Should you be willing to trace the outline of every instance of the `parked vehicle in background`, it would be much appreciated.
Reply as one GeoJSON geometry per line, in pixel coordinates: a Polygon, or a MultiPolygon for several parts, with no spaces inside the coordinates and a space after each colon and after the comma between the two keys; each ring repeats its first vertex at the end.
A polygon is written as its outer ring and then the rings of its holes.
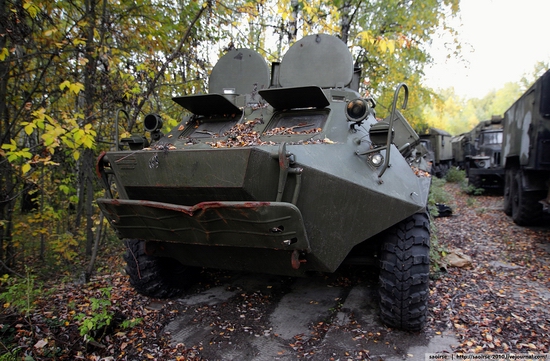
{"type": "Polygon", "coordinates": [[[97,201],[105,216],[129,249],[125,257],[131,283],[139,293],[152,297],[170,297],[182,292],[185,282],[193,281],[192,270],[201,267],[260,272],[303,277],[312,272],[334,272],[347,257],[372,257],[380,264],[380,307],[382,320],[390,326],[408,330],[419,330],[426,323],[429,277],[430,220],[426,210],[431,177],[410,160],[419,138],[396,107],[406,107],[409,89],[403,83],[396,87],[391,114],[383,120],[376,120],[375,101],[358,93],[359,77],[347,46],[337,37],[320,34],[305,37],[288,50],[280,64],[274,63],[270,69],[259,53],[249,49],[233,49],[219,59],[209,78],[209,93],[175,97],[174,101],[188,111],[182,122],[163,135],[161,116],[149,113],[144,119],[145,129],[151,133],[151,146],[140,136],[125,140],[132,149],[107,152],[98,158],[97,171],[108,196],[97,201]]]}
{"type": "Polygon", "coordinates": [[[540,223],[548,209],[550,198],[549,192],[550,172],[550,69],[538,79],[504,114],[503,129],[503,155],[502,159],[505,172],[504,201],[504,210],[506,214],[511,215],[514,222],[519,225],[534,225],[540,223]]]}
{"type": "Polygon", "coordinates": [[[420,135],[421,143],[429,152],[429,157],[432,157],[432,174],[439,178],[443,178],[452,165],[453,161],[453,157],[451,141],[452,136],[446,131],[435,128],[429,128],[429,132],[426,134],[420,135]]]}
{"type": "Polygon", "coordinates": [[[502,137],[502,122],[503,118],[500,116],[494,116],[489,120],[482,121],[469,132],[452,138],[452,150],[455,165],[461,169],[465,169],[469,184],[476,188],[494,188],[498,189],[503,187],[504,170],[501,163],[502,137]]]}

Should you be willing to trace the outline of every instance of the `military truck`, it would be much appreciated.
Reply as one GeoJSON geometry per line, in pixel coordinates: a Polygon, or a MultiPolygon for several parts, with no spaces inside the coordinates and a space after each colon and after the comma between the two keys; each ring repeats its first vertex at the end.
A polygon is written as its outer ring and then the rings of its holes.
{"type": "Polygon", "coordinates": [[[420,135],[422,144],[426,147],[432,156],[432,173],[439,178],[444,177],[452,165],[453,159],[451,140],[452,136],[446,131],[435,128],[429,128],[428,133],[420,135]]]}
{"type": "Polygon", "coordinates": [[[150,134],[150,146],[140,135],[123,140],[134,149],[109,151],[99,156],[96,169],[108,196],[96,201],[117,234],[127,245],[126,262],[131,284],[139,293],[152,297],[166,298],[178,295],[193,278],[193,272],[203,267],[298,276],[321,272],[334,272],[346,259],[370,256],[379,262],[381,319],[390,326],[410,330],[422,329],[426,319],[428,291],[430,225],[426,207],[431,177],[411,163],[411,151],[420,139],[397,108],[406,106],[409,90],[405,84],[397,84],[390,115],[381,121],[376,118],[374,99],[362,97],[358,91],[360,71],[354,68],[351,52],[339,38],[324,34],[306,36],[291,46],[279,63],[272,63],[271,70],[260,54],[250,49],[232,49],[220,58],[210,74],[208,94],[185,95],[173,98],[186,112],[182,122],[164,134],[162,118],[156,113],[144,116],[144,127],[150,134]]]}
{"type": "Polygon", "coordinates": [[[470,132],[462,134],[452,139],[453,158],[456,166],[461,169],[465,169],[469,184],[476,188],[497,189],[502,189],[503,184],[504,172],[501,163],[502,133],[502,116],[493,116],[490,120],[481,121],[470,132]]]}
{"type": "Polygon", "coordinates": [[[470,136],[468,132],[451,137],[451,145],[453,157],[453,165],[459,169],[464,170],[466,169],[466,157],[473,153],[471,149],[472,145],[470,140],[470,136]]]}
{"type": "Polygon", "coordinates": [[[505,171],[504,202],[504,210],[506,214],[511,216],[515,223],[522,226],[539,224],[547,212],[550,199],[549,191],[550,173],[550,69],[540,77],[504,114],[503,129],[503,155],[502,160],[505,171]]]}

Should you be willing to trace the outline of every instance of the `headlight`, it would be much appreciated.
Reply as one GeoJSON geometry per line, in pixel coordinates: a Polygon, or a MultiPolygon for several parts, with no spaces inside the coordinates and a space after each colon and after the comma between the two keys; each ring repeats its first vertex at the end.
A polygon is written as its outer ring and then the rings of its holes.
{"type": "Polygon", "coordinates": [[[357,98],[348,102],[346,106],[346,118],[351,122],[361,123],[367,116],[369,112],[369,108],[368,104],[366,100],[361,98],[357,98]]]}
{"type": "Polygon", "coordinates": [[[379,153],[374,153],[376,154],[372,154],[369,158],[369,162],[375,167],[379,167],[384,161],[384,157],[379,153]]]}
{"type": "Polygon", "coordinates": [[[145,130],[151,132],[158,131],[162,128],[163,124],[162,118],[157,114],[149,113],[151,114],[146,115],[144,121],[144,126],[145,130]]]}
{"type": "Polygon", "coordinates": [[[144,121],[144,126],[145,130],[150,132],[151,134],[151,139],[154,141],[158,141],[163,135],[160,131],[163,125],[163,123],[162,119],[160,115],[151,113],[151,114],[146,115],[144,121]]]}

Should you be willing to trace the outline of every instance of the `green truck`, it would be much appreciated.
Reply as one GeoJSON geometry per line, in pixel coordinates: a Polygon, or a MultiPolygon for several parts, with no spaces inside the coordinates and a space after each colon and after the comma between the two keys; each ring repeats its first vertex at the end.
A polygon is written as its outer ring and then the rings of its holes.
{"type": "Polygon", "coordinates": [[[502,162],[505,173],[504,200],[504,210],[506,214],[510,215],[515,223],[523,226],[540,224],[544,219],[548,209],[550,198],[549,192],[550,172],[550,69],[539,78],[535,82],[504,114],[503,142],[502,147],[503,151],[502,162]]]}
{"type": "Polygon", "coordinates": [[[144,126],[151,137],[136,136],[122,140],[130,149],[109,151],[99,157],[96,169],[108,196],[96,201],[117,234],[127,244],[126,267],[131,283],[138,292],[151,297],[172,297],[183,291],[186,283],[193,281],[193,272],[202,267],[301,276],[319,272],[333,272],[347,259],[375,259],[379,266],[381,319],[390,326],[415,331],[423,327],[427,313],[430,229],[427,202],[431,178],[425,171],[415,166],[412,150],[420,140],[398,109],[406,106],[409,90],[405,84],[397,84],[390,116],[382,120],[376,118],[374,100],[358,93],[360,71],[354,67],[351,52],[339,38],[324,34],[306,36],[290,47],[280,63],[273,63],[271,69],[260,54],[250,49],[233,49],[221,57],[211,72],[208,94],[187,95],[173,98],[186,115],[181,123],[164,134],[161,117],[153,113],[144,117],[144,126]]]}
{"type": "Polygon", "coordinates": [[[437,178],[444,178],[453,163],[453,157],[451,140],[452,138],[451,134],[443,130],[435,128],[429,128],[428,133],[420,135],[421,141],[421,145],[428,150],[428,159],[431,163],[431,171],[437,178]]]}
{"type": "Polygon", "coordinates": [[[469,132],[452,138],[452,144],[454,164],[459,168],[465,170],[468,178],[469,184],[477,188],[494,189],[498,189],[502,190],[503,185],[504,171],[501,158],[502,154],[502,142],[503,128],[501,116],[493,116],[491,119],[482,121],[469,132]]]}

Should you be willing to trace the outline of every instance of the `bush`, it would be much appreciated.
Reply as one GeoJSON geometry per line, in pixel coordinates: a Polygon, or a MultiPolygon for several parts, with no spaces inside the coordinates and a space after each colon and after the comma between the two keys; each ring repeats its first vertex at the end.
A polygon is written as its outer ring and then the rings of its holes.
{"type": "Polygon", "coordinates": [[[446,183],[445,179],[436,178],[432,178],[432,181],[428,201],[428,205],[431,210],[437,210],[436,203],[449,203],[449,197],[443,188],[444,184],[446,183]]]}
{"type": "Polygon", "coordinates": [[[0,285],[5,287],[2,293],[0,293],[0,300],[4,309],[11,309],[12,311],[20,313],[26,316],[35,309],[35,301],[42,293],[42,285],[36,282],[36,276],[30,274],[28,268],[25,278],[21,279],[12,278],[7,275],[0,276],[0,285]]]}
{"type": "Polygon", "coordinates": [[[484,194],[485,190],[484,188],[477,188],[473,185],[469,184],[466,182],[464,182],[461,188],[466,194],[477,196],[484,194]]]}
{"type": "Polygon", "coordinates": [[[463,182],[466,178],[466,174],[464,170],[459,170],[458,168],[452,167],[448,170],[448,171],[445,177],[445,181],[452,183],[459,183],[463,182]]]}
{"type": "Polygon", "coordinates": [[[437,228],[432,219],[438,215],[438,208],[435,204],[440,203],[444,204],[450,202],[449,196],[448,195],[443,188],[447,180],[433,177],[432,180],[428,201],[428,208],[430,212],[430,216],[431,220],[430,225],[431,230],[430,243],[430,259],[431,277],[435,277],[440,271],[442,259],[446,254],[447,251],[445,246],[439,243],[436,233],[437,228]]]}

